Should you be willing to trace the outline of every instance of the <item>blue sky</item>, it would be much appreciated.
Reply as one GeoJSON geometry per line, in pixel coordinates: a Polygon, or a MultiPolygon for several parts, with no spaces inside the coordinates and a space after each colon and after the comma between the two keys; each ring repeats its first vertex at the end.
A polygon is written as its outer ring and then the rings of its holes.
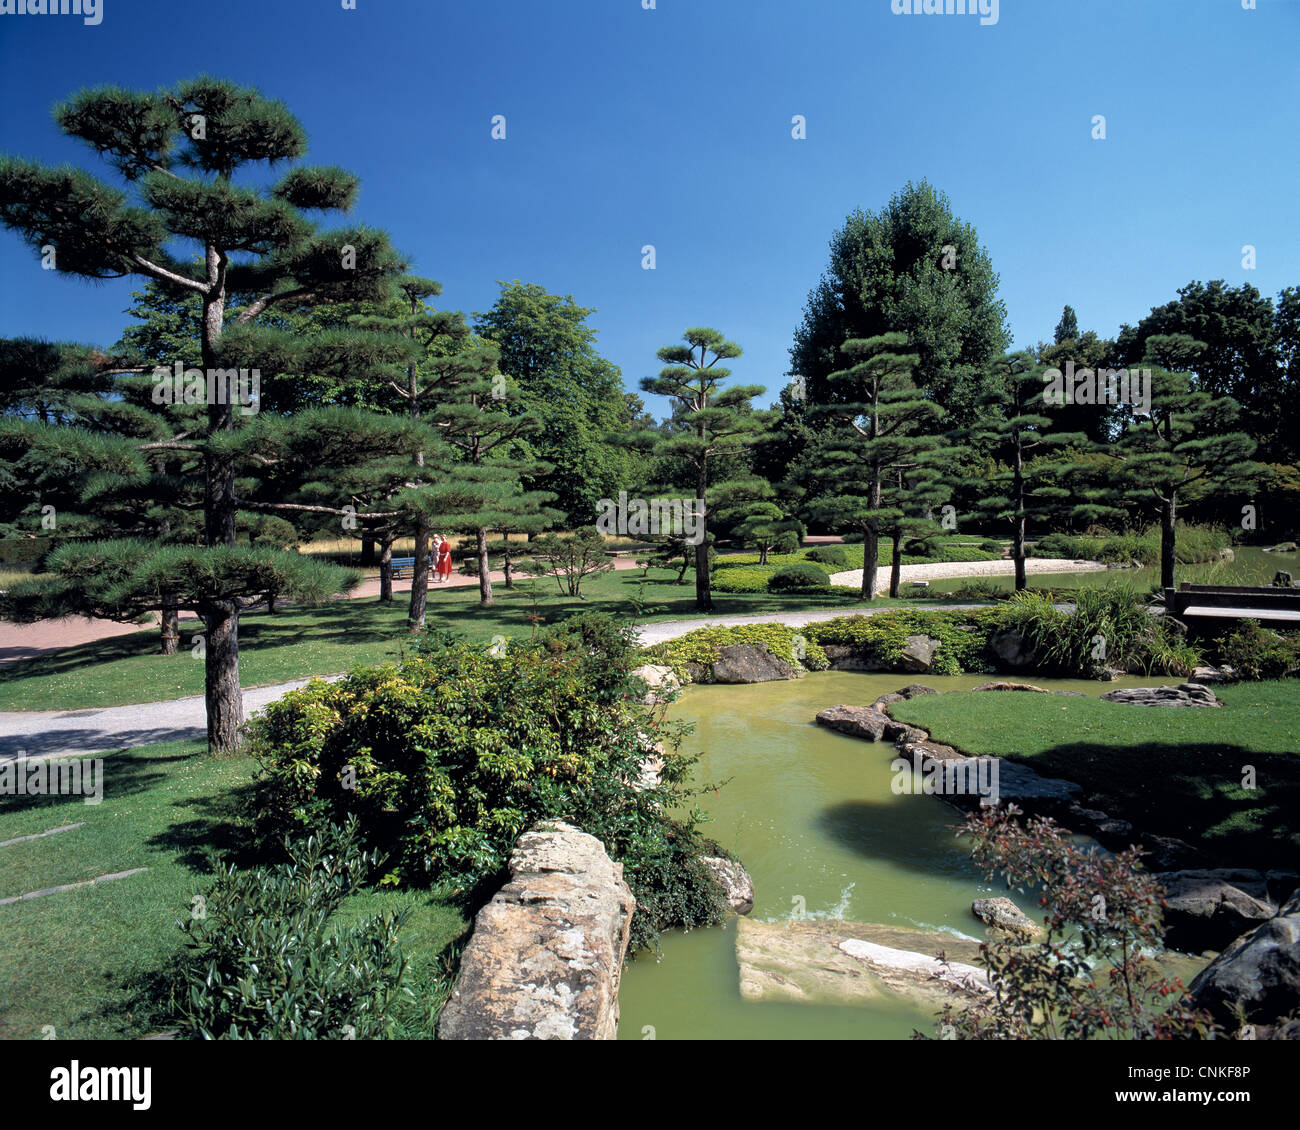
{"type": "MultiPolygon", "coordinates": [[[[978,17],[892,15],[889,0],[657,0],[653,11],[637,0],[357,0],[353,11],[336,0],[103,0],[102,23],[86,27],[77,16],[0,15],[0,151],[98,168],[94,154],[52,126],[51,105],[80,87],[110,82],[149,90],[205,71],[255,86],[289,104],[310,135],[309,162],[344,165],[363,179],[356,219],[388,230],[419,272],[444,283],[443,305],[474,312],[492,304],[499,279],[533,281],[594,308],[601,351],[621,367],[628,388],[658,368],[654,351],[692,325],[713,325],[745,347],[734,377],[776,391],[785,383],[791,337],[826,259],[829,235],[853,207],[880,208],[905,182],[927,177],[977,229],[995,264],[1017,347],[1050,337],[1064,303],[1075,305],[1082,325],[1110,336],[1193,279],[1251,281],[1267,295],[1300,281],[1300,129],[1300,0],[1261,0],[1252,12],[1235,0],[1000,0],[997,24],[981,27],[978,17]],[[1091,139],[1093,114],[1107,116],[1107,140],[1091,139]],[[491,118],[506,115],[507,140],[491,140],[491,118]],[[641,269],[643,244],[656,246],[657,270],[641,269]],[[793,115],[806,116],[807,140],[791,139],[793,115]],[[1242,245],[1257,247],[1257,269],[1242,269],[1242,245]]],[[[109,344],[120,335],[133,279],[93,285],[47,271],[13,233],[0,231],[0,333],[109,344]]]]}

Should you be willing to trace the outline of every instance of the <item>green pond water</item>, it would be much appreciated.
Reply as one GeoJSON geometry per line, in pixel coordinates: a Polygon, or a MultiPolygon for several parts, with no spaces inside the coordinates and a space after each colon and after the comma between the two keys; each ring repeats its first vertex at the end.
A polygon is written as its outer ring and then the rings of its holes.
{"type": "MultiPolygon", "coordinates": [[[[1204,564],[1177,565],[1176,583],[1240,585],[1268,585],[1278,571],[1289,572],[1300,582],[1300,553],[1267,553],[1259,547],[1235,548],[1233,560],[1204,564]]],[[[1142,592],[1160,584],[1160,571],[1158,566],[1133,569],[1103,570],[1081,573],[1030,573],[1027,580],[1031,588],[1062,588],[1103,585],[1120,582],[1131,585],[1142,592]]],[[[1014,576],[1003,576],[933,580],[928,587],[929,592],[951,592],[973,581],[986,582],[1008,590],[1014,588],[1014,576]]]]}
{"type": "MultiPolygon", "coordinates": [[[[697,725],[682,749],[704,752],[696,771],[698,782],[729,782],[699,801],[712,818],[704,830],[743,861],[755,884],[754,918],[777,922],[804,908],[807,917],[934,929],[969,938],[982,938],[982,927],[969,912],[973,898],[1008,892],[982,880],[952,832],[960,814],[935,796],[893,794],[889,766],[895,747],[839,735],[813,723],[817,711],[838,703],[865,704],[914,680],[905,675],[825,671],[788,682],[741,686],[688,686],[669,715],[697,725]]],[[[915,1027],[931,1032],[934,1016],[902,1003],[872,1007],[744,1001],[739,992],[734,919],[728,927],[666,934],[661,957],[643,953],[625,967],[620,994],[620,1039],[891,1039],[909,1037],[915,1027]]],[[[1169,680],[1130,678],[1114,683],[1035,679],[1036,684],[1098,695],[1119,685],[1158,685],[1169,680]]],[[[989,676],[924,677],[922,681],[940,691],[971,689],[989,676]]],[[[1009,723],[1014,715],[1016,695],[1007,695],[1009,723]]],[[[1022,910],[1036,909],[1020,897],[1022,910]]]]}

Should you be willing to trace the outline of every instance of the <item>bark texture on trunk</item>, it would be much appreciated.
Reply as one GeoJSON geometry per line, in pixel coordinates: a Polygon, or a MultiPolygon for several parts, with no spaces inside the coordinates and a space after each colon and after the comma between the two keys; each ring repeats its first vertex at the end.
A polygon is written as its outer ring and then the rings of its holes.
{"type": "Polygon", "coordinates": [[[476,534],[477,557],[481,605],[491,606],[494,600],[489,573],[489,563],[487,545],[487,533],[485,529],[477,529],[476,534]]]}
{"type": "Polygon", "coordinates": [[[430,530],[422,523],[417,526],[415,534],[415,546],[411,592],[408,616],[408,631],[413,633],[423,630],[426,621],[427,595],[430,567],[430,530]]]}
{"type": "Polygon", "coordinates": [[[393,539],[391,535],[384,535],[381,540],[380,563],[380,588],[379,601],[383,603],[393,603],[392,560],[392,547],[393,539]]]}
{"type": "Polygon", "coordinates": [[[242,693],[239,682],[238,655],[238,608],[234,601],[214,601],[205,604],[202,613],[205,626],[205,703],[207,712],[209,752],[226,753],[238,748],[239,730],[243,722],[242,693]]]}
{"type": "Polygon", "coordinates": [[[891,598],[899,599],[901,584],[902,532],[896,529],[892,534],[892,548],[890,594],[891,598]]]}
{"type": "Polygon", "coordinates": [[[1162,510],[1161,537],[1161,584],[1163,588],[1172,588],[1175,584],[1176,513],[1176,499],[1170,498],[1164,504],[1162,510]]]}
{"type": "Polygon", "coordinates": [[[179,610],[175,593],[165,591],[162,595],[160,619],[161,655],[176,655],[179,649],[179,610]]]}

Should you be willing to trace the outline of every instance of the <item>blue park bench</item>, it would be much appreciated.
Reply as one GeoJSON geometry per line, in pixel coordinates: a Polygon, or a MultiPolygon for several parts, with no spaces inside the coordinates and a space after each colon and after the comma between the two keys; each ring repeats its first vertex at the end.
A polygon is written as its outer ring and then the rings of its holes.
{"type": "Polygon", "coordinates": [[[395,579],[401,579],[404,570],[413,576],[414,564],[414,556],[409,557],[396,557],[391,559],[391,576],[395,579]]]}

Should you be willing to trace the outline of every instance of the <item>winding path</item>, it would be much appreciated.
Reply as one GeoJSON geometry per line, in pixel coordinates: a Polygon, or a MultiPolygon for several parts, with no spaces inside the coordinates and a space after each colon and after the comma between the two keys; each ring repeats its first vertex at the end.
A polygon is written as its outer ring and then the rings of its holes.
{"type": "MultiPolygon", "coordinates": [[[[204,700],[201,695],[166,701],[70,711],[0,712],[0,761],[22,757],[89,756],[147,744],[202,738],[206,732],[204,700]]],[[[661,643],[705,626],[734,626],[751,623],[779,623],[794,627],[853,614],[871,615],[887,608],[838,609],[693,618],[650,623],[639,631],[642,645],[661,643]]],[[[1014,569],[1011,561],[962,562],[902,566],[902,580],[1010,574],[1014,569]]],[[[248,715],[311,680],[306,679],[280,684],[244,689],[244,711],[248,715]]],[[[1027,561],[1032,573],[1086,571],[1106,568],[1095,563],[1053,559],[1027,561]]],[[[861,570],[833,575],[836,584],[861,584],[861,570]]],[[[979,607],[947,604],[948,609],[979,607]]],[[[888,571],[884,571],[884,588],[888,588],[888,571]]]]}

